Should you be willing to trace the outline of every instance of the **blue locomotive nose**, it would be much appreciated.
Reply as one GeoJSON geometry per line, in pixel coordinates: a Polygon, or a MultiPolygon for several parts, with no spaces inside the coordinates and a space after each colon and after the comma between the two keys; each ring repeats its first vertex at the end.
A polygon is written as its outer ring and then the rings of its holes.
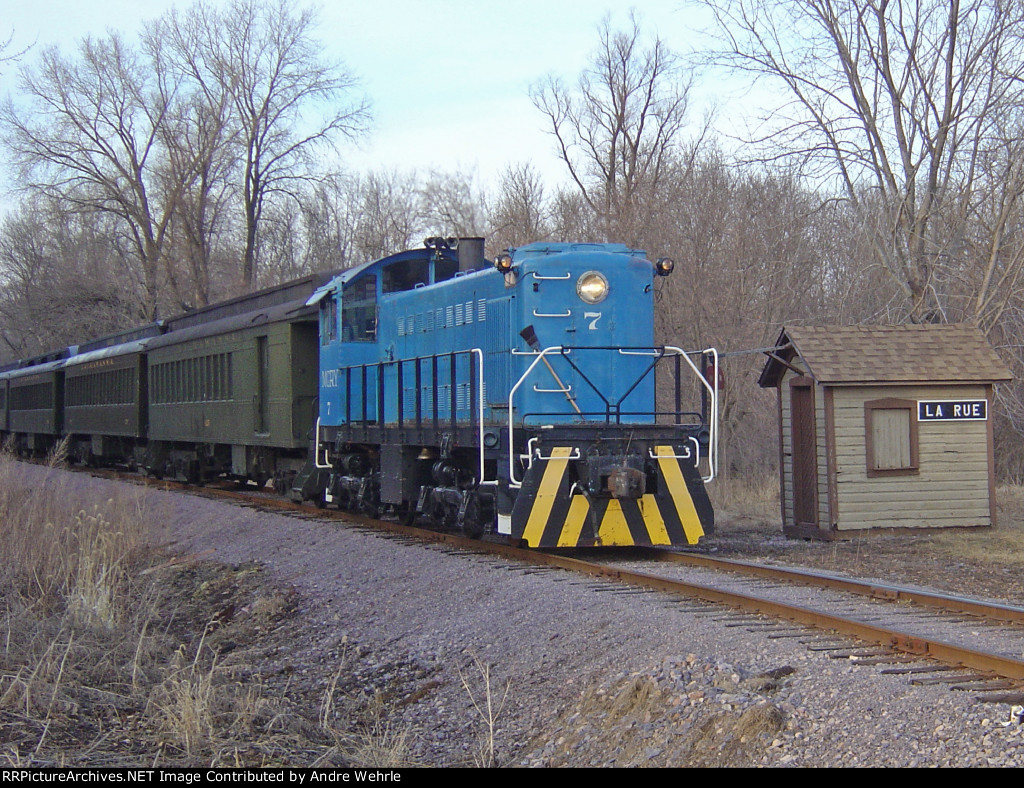
{"type": "MultiPolygon", "coordinates": [[[[652,265],[639,254],[617,245],[539,245],[516,251],[516,258],[522,260],[516,318],[524,341],[521,350],[547,354],[542,363],[532,371],[524,389],[517,393],[519,409],[535,424],[614,419],[649,421],[655,379],[645,374],[650,365],[649,350],[653,344],[652,265]],[[629,348],[648,349],[648,355],[627,352],[629,348]]],[[[520,375],[528,368],[525,363],[519,366],[520,375]]]]}

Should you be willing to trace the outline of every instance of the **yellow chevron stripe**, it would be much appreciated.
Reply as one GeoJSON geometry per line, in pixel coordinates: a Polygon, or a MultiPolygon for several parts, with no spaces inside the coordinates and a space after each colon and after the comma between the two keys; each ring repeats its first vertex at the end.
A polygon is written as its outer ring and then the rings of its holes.
{"type": "Polygon", "coordinates": [[[574,547],[578,545],[581,532],[590,508],[589,503],[585,496],[580,493],[572,497],[564,525],[560,533],[558,543],[558,547],[574,547]]]}
{"type": "Polygon", "coordinates": [[[656,446],[655,450],[662,473],[665,478],[686,537],[689,544],[697,544],[704,532],[677,460],[673,457],[674,451],[671,446],[656,446]]]}
{"type": "Polygon", "coordinates": [[[652,545],[670,545],[671,541],[660,510],[654,495],[645,493],[639,501],[639,507],[652,545]]]}
{"type": "Polygon", "coordinates": [[[538,546],[548,520],[560,483],[565,471],[571,451],[571,447],[554,447],[548,461],[523,534],[523,538],[529,546],[534,547],[538,546]]]}
{"type": "Polygon", "coordinates": [[[635,544],[620,503],[617,499],[610,499],[598,533],[598,544],[605,546],[631,546],[635,544]]]}

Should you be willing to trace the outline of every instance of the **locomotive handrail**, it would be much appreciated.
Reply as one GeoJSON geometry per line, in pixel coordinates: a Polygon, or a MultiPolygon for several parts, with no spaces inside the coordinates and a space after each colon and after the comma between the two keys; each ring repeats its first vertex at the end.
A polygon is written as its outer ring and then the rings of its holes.
{"type": "MultiPolygon", "coordinates": [[[[538,440],[537,436],[527,439],[526,454],[519,454],[520,459],[528,464],[528,468],[532,463],[532,456],[534,452],[534,445],[538,440]]],[[[510,479],[511,477],[511,470],[510,472],[510,479]]]]}
{"type": "MultiPolygon", "coordinates": [[[[619,348],[618,353],[622,355],[647,356],[662,356],[663,354],[656,350],[647,351],[639,350],[632,350],[619,348]]],[[[681,354],[686,356],[695,355],[702,355],[709,351],[706,350],[696,350],[692,351],[681,351],[681,354]]],[[[680,350],[677,348],[670,348],[666,347],[666,349],[680,350]]]]}
{"type": "MultiPolygon", "coordinates": [[[[679,459],[690,459],[692,455],[688,445],[685,449],[686,453],[682,455],[672,454],[655,454],[653,449],[649,448],[648,453],[649,458],[657,460],[662,458],[679,459]]],[[[699,460],[699,449],[698,451],[698,462],[699,460]]],[[[695,440],[692,437],[691,440],[695,440]]]]}
{"type": "Polygon", "coordinates": [[[508,397],[508,423],[509,481],[509,486],[515,488],[521,488],[522,480],[516,478],[515,467],[513,409],[513,399],[516,392],[525,380],[539,363],[549,354],[560,353],[564,349],[560,346],[554,346],[535,352],[536,356],[527,369],[516,383],[511,387],[508,397]]]}
{"type": "Polygon", "coordinates": [[[316,420],[314,452],[314,464],[317,469],[330,469],[333,467],[328,461],[325,465],[320,463],[320,417],[318,416],[316,420]]]}
{"type": "MultiPolygon", "coordinates": [[[[417,427],[421,418],[420,363],[426,359],[434,362],[431,377],[436,387],[438,379],[437,360],[443,358],[452,358],[451,371],[453,386],[455,379],[455,357],[462,354],[477,357],[476,370],[476,425],[478,445],[478,485],[496,485],[499,479],[485,480],[484,408],[484,354],[482,348],[470,348],[446,353],[344,367],[339,367],[339,373],[357,369],[361,371],[362,394],[361,398],[363,422],[369,421],[367,412],[368,370],[372,368],[376,369],[377,397],[377,421],[382,427],[384,423],[384,377],[382,373],[385,367],[397,365],[399,374],[398,383],[399,406],[397,416],[400,428],[404,423],[401,374],[404,364],[415,362],[417,376],[416,391],[417,427]]],[[[351,425],[353,421],[350,409],[351,382],[348,375],[344,375],[345,383],[345,423],[351,425]]],[[[451,424],[456,424],[457,396],[453,387],[449,396],[451,407],[451,424]]],[[[439,420],[436,393],[432,401],[435,426],[439,420]]],[[[317,418],[317,429],[316,462],[319,458],[319,418],[317,418]]],[[[474,403],[470,402],[466,409],[472,409],[474,403]]]]}
{"type": "Polygon", "coordinates": [[[565,313],[541,313],[534,309],[532,313],[534,317],[543,318],[568,318],[572,316],[572,309],[567,309],[565,313]]]}
{"type": "Polygon", "coordinates": [[[479,358],[478,371],[478,384],[477,388],[478,398],[478,430],[479,464],[478,485],[498,485],[498,480],[497,474],[494,480],[485,480],[484,437],[484,375],[483,371],[484,361],[484,356],[482,348],[472,348],[469,353],[477,353],[479,358]]]}
{"type": "MultiPolygon", "coordinates": [[[[653,350],[610,348],[567,348],[560,346],[552,346],[539,351],[521,352],[512,351],[514,355],[535,355],[534,359],[520,378],[510,390],[508,400],[509,470],[510,487],[518,488],[522,487],[522,480],[516,478],[515,468],[513,400],[516,392],[537,366],[546,356],[558,354],[567,357],[571,350],[616,350],[620,353],[651,356],[655,359],[624,396],[628,395],[661,359],[670,356],[684,359],[710,397],[710,411],[707,415],[709,431],[708,474],[701,477],[705,483],[715,479],[717,464],[718,415],[718,376],[714,374],[714,380],[711,384],[688,356],[693,355],[710,356],[717,371],[718,365],[718,354],[716,349],[710,348],[700,351],[686,351],[672,345],[653,350]]],[[[610,408],[611,404],[578,367],[570,361],[573,367],[610,408]]],[[[690,439],[696,446],[696,465],[700,462],[700,442],[691,435],[690,439]]],[[[533,458],[530,453],[526,458],[529,466],[533,458]]],[[[619,419],[624,414],[620,410],[615,413],[619,419]]],[[[605,416],[610,418],[611,410],[605,416]]],[[[679,411],[677,403],[677,416],[679,411]]]]}
{"type": "Polygon", "coordinates": [[[671,349],[684,359],[694,372],[702,385],[707,389],[711,396],[709,420],[709,450],[708,454],[709,472],[707,476],[702,476],[703,481],[707,483],[713,480],[716,474],[718,429],[718,354],[716,348],[706,348],[700,355],[711,355],[715,372],[713,384],[709,384],[704,375],[700,373],[689,357],[688,353],[677,347],[666,347],[666,351],[671,349]]]}
{"type": "MultiPolygon", "coordinates": [[[[665,346],[660,350],[625,349],[619,348],[618,353],[625,355],[649,355],[655,357],[653,362],[626,393],[618,401],[617,405],[629,394],[660,360],[668,355],[684,359],[699,381],[710,395],[709,432],[708,474],[701,477],[706,484],[715,478],[717,462],[718,415],[718,377],[716,372],[713,384],[709,383],[690,358],[690,355],[711,355],[714,369],[718,370],[718,355],[716,349],[710,348],[700,351],[686,351],[674,346],[665,346]]],[[[608,400],[576,365],[569,361],[581,376],[609,406],[608,400]]],[[[699,463],[699,446],[695,463],[699,463]]]]}
{"type": "MultiPolygon", "coordinates": [[[[579,447],[573,447],[571,453],[563,459],[577,460],[580,459],[582,455],[579,447]]],[[[535,449],[531,457],[539,460],[548,461],[552,459],[554,455],[553,454],[546,457],[541,454],[540,449],[535,449]]]]}
{"type": "Polygon", "coordinates": [[[530,275],[534,278],[538,280],[567,280],[571,278],[571,272],[566,272],[564,276],[546,276],[538,274],[535,272],[530,272],[530,275]]]}
{"type": "Polygon", "coordinates": [[[567,384],[564,388],[544,389],[539,388],[538,384],[534,384],[533,389],[535,393],[557,393],[566,394],[572,392],[572,384],[567,384]]]}
{"type": "MultiPolygon", "coordinates": [[[[653,418],[656,424],[659,417],[678,417],[672,426],[684,428],[691,428],[697,426],[702,421],[700,412],[694,411],[653,410],[626,410],[616,411],[615,416],[624,419],[631,417],[643,417],[649,421],[653,418]],[[682,417],[695,417],[695,422],[684,422],[682,417]]],[[[519,411],[519,423],[521,427],[531,426],[540,429],[551,429],[553,425],[544,423],[533,419],[549,418],[554,415],[579,416],[584,421],[598,423],[604,423],[608,416],[608,411],[580,411],[579,413],[566,411],[562,414],[554,414],[542,411],[519,411]]],[[[632,425],[635,423],[626,421],[625,424],[632,425]]]]}

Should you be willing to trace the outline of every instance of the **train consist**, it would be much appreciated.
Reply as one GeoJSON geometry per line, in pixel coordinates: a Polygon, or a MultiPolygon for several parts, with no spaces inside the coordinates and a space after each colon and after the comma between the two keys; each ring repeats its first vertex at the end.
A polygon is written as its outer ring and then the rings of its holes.
{"type": "Polygon", "coordinates": [[[423,246],[337,273],[319,274],[153,324],[0,368],[0,434],[22,454],[45,452],[64,437],[75,460],[91,464],[122,464],[195,484],[221,477],[270,485],[294,498],[371,514],[390,513],[478,535],[491,530],[532,548],[694,543],[713,528],[713,513],[703,484],[714,476],[717,423],[716,352],[653,346],[654,278],[671,273],[671,260],[649,261],[643,253],[615,244],[535,244],[515,249],[490,263],[484,259],[482,239],[430,239],[423,246]]]}

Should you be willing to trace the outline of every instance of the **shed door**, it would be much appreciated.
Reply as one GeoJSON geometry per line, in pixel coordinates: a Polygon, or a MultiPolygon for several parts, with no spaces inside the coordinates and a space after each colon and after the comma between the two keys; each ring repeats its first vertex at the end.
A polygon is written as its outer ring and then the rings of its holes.
{"type": "Polygon", "coordinates": [[[791,400],[793,453],[792,458],[793,472],[794,519],[797,526],[818,527],[818,505],[817,494],[818,486],[813,381],[808,378],[802,377],[791,380],[791,400]]]}

